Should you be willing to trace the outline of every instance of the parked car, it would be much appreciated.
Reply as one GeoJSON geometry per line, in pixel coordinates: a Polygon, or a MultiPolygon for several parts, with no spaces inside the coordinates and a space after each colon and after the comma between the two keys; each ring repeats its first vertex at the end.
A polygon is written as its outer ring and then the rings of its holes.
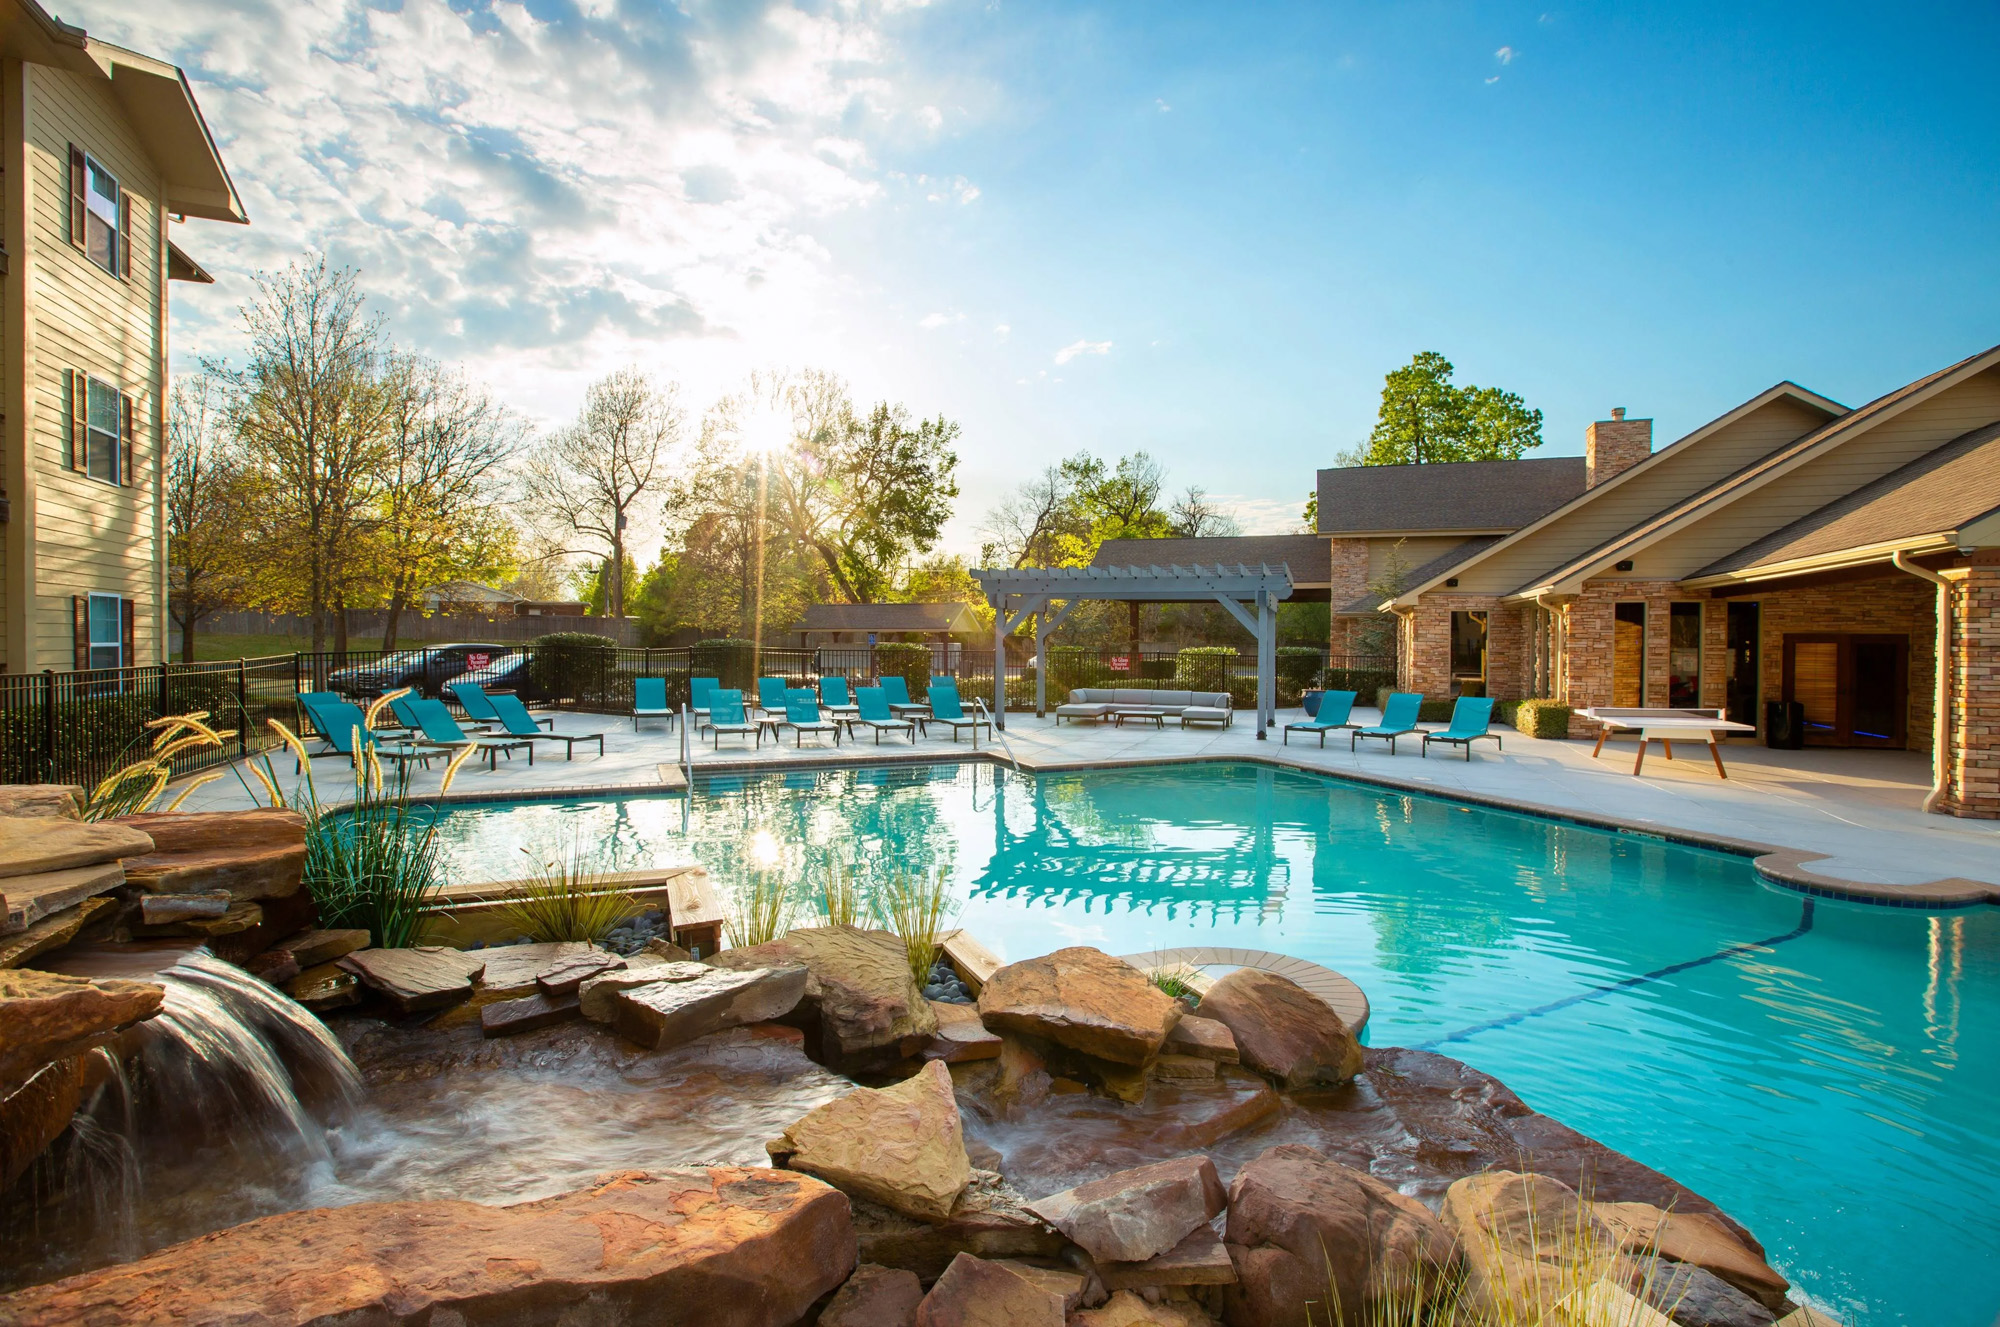
{"type": "Polygon", "coordinates": [[[334,671],[328,679],[332,689],[350,696],[370,698],[405,687],[415,688],[428,697],[438,697],[444,684],[466,673],[487,670],[498,660],[510,657],[526,660],[524,656],[503,646],[461,643],[436,645],[396,653],[334,671]]]}
{"type": "Polygon", "coordinates": [[[483,667],[475,667],[447,681],[475,683],[490,692],[509,692],[521,697],[525,701],[535,699],[531,692],[528,664],[529,656],[525,653],[512,653],[494,659],[483,667]]]}

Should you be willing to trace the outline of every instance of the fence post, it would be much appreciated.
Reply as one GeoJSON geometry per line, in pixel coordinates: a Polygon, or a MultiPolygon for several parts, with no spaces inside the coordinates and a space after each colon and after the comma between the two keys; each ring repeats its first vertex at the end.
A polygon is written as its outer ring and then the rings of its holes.
{"type": "Polygon", "coordinates": [[[247,755],[247,735],[250,721],[247,709],[247,680],[245,659],[239,657],[237,661],[237,696],[239,708],[238,737],[239,755],[247,755]]]}
{"type": "Polygon", "coordinates": [[[169,711],[169,664],[163,661],[160,666],[159,681],[156,691],[156,711],[155,718],[165,718],[169,711]]]}
{"type": "Polygon", "coordinates": [[[43,672],[43,718],[44,770],[43,783],[56,783],[56,676],[54,670],[46,668],[43,672]]]}

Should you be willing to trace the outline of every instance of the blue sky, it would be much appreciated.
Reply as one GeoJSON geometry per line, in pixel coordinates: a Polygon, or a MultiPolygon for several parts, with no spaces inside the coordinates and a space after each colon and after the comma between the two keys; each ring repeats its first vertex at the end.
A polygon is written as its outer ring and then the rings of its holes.
{"type": "Polygon", "coordinates": [[[559,421],[591,377],[630,362],[680,380],[697,403],[732,389],[753,366],[817,365],[846,375],[859,398],[889,397],[964,424],[961,513],[948,538],[970,551],[985,506],[1025,473],[1078,448],[1159,455],[1175,480],[1228,496],[1253,530],[1293,522],[1315,468],[1368,432],[1384,372],[1427,348],[1454,360],[1461,381],[1512,388],[1544,411],[1549,452],[1577,452],[1586,423],[1623,404],[1669,440],[1783,377],[1853,404],[2000,339],[1999,9],[1964,7],[1409,4],[1215,5],[1024,3],[705,5],[417,0],[248,6],[236,0],[92,0],[64,18],[186,66],[248,202],[250,231],[192,222],[176,238],[224,278],[214,289],[177,295],[176,351],[227,353],[248,273],[312,246],[354,266],[403,341],[465,365],[536,419],[559,421]]]}

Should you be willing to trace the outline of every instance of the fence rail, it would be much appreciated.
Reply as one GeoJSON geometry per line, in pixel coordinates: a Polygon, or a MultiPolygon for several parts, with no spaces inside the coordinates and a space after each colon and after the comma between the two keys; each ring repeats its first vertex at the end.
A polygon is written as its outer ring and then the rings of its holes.
{"type": "MultiPolygon", "coordinates": [[[[500,639],[479,645],[293,654],[243,660],[38,674],[0,674],[0,783],[45,782],[92,784],[148,753],[150,720],[205,710],[214,726],[237,732],[225,749],[186,752],[173,761],[176,776],[269,748],[278,740],[266,720],[296,724],[298,691],[333,691],[364,698],[408,686],[458,707],[445,684],[469,678],[551,708],[629,714],[636,677],[664,677],[671,707],[690,700],[689,678],[701,674],[754,694],[758,676],[778,676],[803,686],[831,676],[858,682],[892,672],[903,675],[917,695],[933,675],[951,675],[967,695],[992,696],[996,657],[954,645],[919,649],[895,645],[752,649],[738,645],[655,648],[573,642],[535,646],[500,639]]],[[[1252,656],[1070,648],[1050,650],[1045,698],[1056,705],[1075,687],[1108,686],[1229,690],[1247,707],[1255,690],[1252,656]]],[[[1295,703],[1298,692],[1317,683],[1372,692],[1394,680],[1393,668],[1358,668],[1352,657],[1328,670],[1323,651],[1280,656],[1279,703],[1295,703]]],[[[1007,709],[1033,708],[1036,683],[1033,655],[1008,653],[1002,661],[1007,709]]]]}

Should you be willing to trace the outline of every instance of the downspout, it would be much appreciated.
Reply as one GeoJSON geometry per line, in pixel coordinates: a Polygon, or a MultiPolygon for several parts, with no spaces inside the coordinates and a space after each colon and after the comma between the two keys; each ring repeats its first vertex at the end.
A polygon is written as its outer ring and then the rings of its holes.
{"type": "Polygon", "coordinates": [[[1937,586],[1937,622],[1933,752],[1934,766],[1933,787],[1922,804],[1922,812],[1932,813],[1944,796],[1948,782],[1950,718],[1950,584],[1942,575],[1907,561],[1903,550],[1894,550],[1890,560],[1897,569],[1932,582],[1937,586]]]}

